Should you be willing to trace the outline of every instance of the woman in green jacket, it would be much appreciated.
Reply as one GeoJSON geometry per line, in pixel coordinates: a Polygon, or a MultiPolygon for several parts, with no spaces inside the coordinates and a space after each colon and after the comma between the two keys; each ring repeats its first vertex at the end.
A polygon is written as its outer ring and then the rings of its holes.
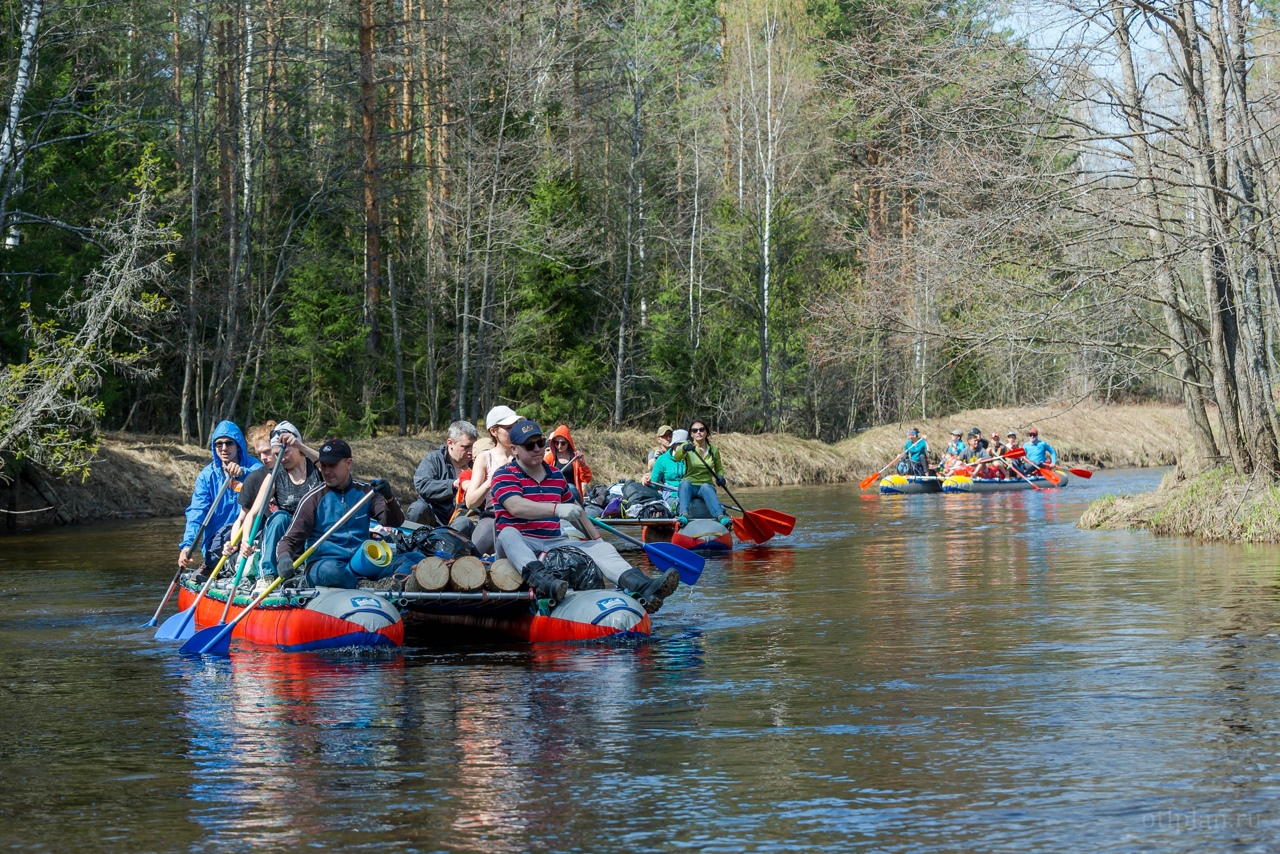
{"type": "Polygon", "coordinates": [[[678,488],[678,520],[681,525],[687,524],[689,504],[695,495],[702,499],[713,518],[718,518],[719,523],[727,528],[731,526],[732,520],[725,513],[716,493],[715,485],[724,486],[723,467],[719,449],[709,442],[709,429],[703,420],[693,420],[689,428],[690,439],[677,447],[673,437],[673,459],[678,462],[684,461],[687,473],[678,488]]]}

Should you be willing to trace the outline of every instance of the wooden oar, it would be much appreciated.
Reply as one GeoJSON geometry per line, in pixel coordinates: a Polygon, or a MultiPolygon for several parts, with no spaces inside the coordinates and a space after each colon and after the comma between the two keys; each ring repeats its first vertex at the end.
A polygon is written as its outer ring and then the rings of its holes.
{"type": "MultiPolygon", "coordinates": [[[[203,550],[200,546],[204,531],[217,508],[223,494],[233,479],[227,475],[224,480],[206,515],[197,530],[192,542],[192,547],[199,549],[202,555],[203,550]]],[[[176,588],[184,568],[180,564],[159,606],[151,619],[139,628],[157,627],[159,617],[176,588]]]]}
{"type": "MultiPolygon", "coordinates": [[[[787,535],[791,533],[796,522],[795,517],[771,509],[767,515],[757,511],[742,509],[742,518],[733,520],[734,531],[740,540],[751,540],[759,544],[766,542],[776,534],[787,535]]],[[[706,459],[700,452],[695,443],[693,451],[707,469],[715,478],[715,473],[706,459]]],[[[725,485],[721,487],[735,504],[742,504],[725,485]]]]}
{"type": "Polygon", "coordinates": [[[625,534],[598,518],[591,518],[591,523],[605,529],[622,539],[644,549],[646,554],[658,569],[664,571],[674,567],[679,573],[681,582],[690,586],[696,584],[705,565],[705,559],[682,547],[671,543],[647,543],[625,534]]]}
{"type": "MultiPolygon", "coordinates": [[[[238,561],[235,575],[219,622],[219,626],[225,624],[232,603],[240,583],[247,560],[245,556],[241,554],[238,561]]],[[[266,491],[259,495],[265,495],[267,501],[269,501],[275,479],[283,457],[282,448],[278,443],[273,442],[277,449],[277,456],[270,473],[265,483],[266,491]]],[[[251,547],[256,540],[264,515],[265,506],[258,509],[254,516],[253,526],[249,537],[245,544],[251,547]]],[[[256,496],[254,506],[257,506],[256,496]]]]}
{"type": "MultiPolygon", "coordinates": [[[[274,582],[248,605],[230,623],[206,628],[196,633],[180,648],[180,652],[186,654],[210,654],[228,656],[230,635],[236,624],[284,581],[283,576],[278,576],[274,582]]],[[[371,489],[318,539],[293,562],[293,570],[298,569],[314,551],[349,520],[375,494],[371,489]]]]}
{"type": "Polygon", "coordinates": [[[860,483],[860,489],[864,490],[870,487],[874,482],[882,477],[886,471],[903,457],[906,452],[902,452],[887,464],[879,471],[870,475],[860,483]]]}

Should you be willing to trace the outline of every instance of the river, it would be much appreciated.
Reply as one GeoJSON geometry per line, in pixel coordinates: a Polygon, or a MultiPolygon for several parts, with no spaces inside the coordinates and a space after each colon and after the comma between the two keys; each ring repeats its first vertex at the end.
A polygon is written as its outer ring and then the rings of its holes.
{"type": "Polygon", "coordinates": [[[378,851],[905,851],[1274,850],[1280,777],[1280,617],[1275,548],[1201,544],[1131,532],[1081,532],[1073,526],[1088,501],[1104,493],[1154,488],[1161,471],[1110,472],[1047,493],[895,497],[858,494],[854,486],[744,490],[739,497],[801,516],[794,536],[711,560],[697,588],[677,593],[655,619],[655,638],[644,642],[536,647],[514,643],[406,649],[402,655],[355,658],[237,652],[228,660],[185,660],[142,629],[170,577],[179,527],[173,519],[0,538],[0,843],[23,850],[213,851],[304,847],[378,851]]]}

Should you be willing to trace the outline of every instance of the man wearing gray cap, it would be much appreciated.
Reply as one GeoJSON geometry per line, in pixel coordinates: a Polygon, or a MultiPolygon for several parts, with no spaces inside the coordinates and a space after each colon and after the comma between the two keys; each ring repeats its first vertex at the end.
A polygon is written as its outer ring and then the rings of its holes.
{"type": "Polygon", "coordinates": [[[587,554],[601,571],[605,578],[640,601],[648,613],[655,613],[678,586],[678,572],[672,568],[656,579],[629,565],[613,546],[603,541],[580,505],[574,501],[563,474],[545,463],[543,455],[546,445],[541,428],[530,419],[520,419],[509,431],[515,459],[494,472],[492,488],[497,536],[497,553],[519,567],[527,583],[542,594],[559,601],[567,594],[567,582],[548,576],[539,557],[551,549],[563,546],[575,546],[587,554]],[[560,520],[566,520],[580,527],[591,539],[582,542],[561,535],[560,520]]]}

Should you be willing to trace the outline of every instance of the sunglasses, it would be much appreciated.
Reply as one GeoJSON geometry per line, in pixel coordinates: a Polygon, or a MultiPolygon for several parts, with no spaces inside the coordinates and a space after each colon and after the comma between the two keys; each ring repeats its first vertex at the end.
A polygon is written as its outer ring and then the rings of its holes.
{"type": "Polygon", "coordinates": [[[534,440],[531,440],[521,445],[527,452],[535,452],[546,447],[546,441],[543,439],[538,439],[534,440]]]}
{"type": "Polygon", "coordinates": [[[691,433],[704,433],[708,432],[708,428],[704,427],[695,427],[690,430],[691,433]]]}
{"type": "Polygon", "coordinates": [[[213,442],[216,448],[227,448],[236,446],[236,442],[229,440],[221,440],[213,442]]]}

